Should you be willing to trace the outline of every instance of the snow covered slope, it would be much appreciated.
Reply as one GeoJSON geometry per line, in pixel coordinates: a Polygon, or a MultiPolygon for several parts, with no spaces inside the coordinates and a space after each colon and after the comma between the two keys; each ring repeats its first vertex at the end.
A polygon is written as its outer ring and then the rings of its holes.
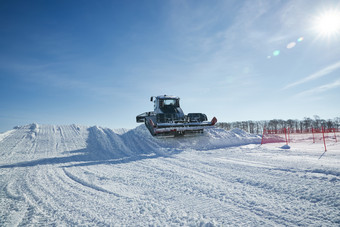
{"type": "Polygon", "coordinates": [[[229,132],[217,128],[207,130],[203,135],[196,137],[157,139],[151,136],[144,125],[131,130],[114,130],[98,127],[88,127],[73,125],[57,126],[32,124],[16,128],[0,135],[0,226],[35,225],[61,225],[65,226],[84,225],[124,225],[131,226],[160,225],[190,225],[194,226],[229,225],[248,225],[252,226],[267,225],[316,225],[335,226],[340,224],[340,148],[339,143],[330,144],[328,152],[319,160],[323,148],[310,144],[291,145],[290,149],[281,149],[282,144],[271,144],[260,146],[260,138],[237,129],[229,132]]]}

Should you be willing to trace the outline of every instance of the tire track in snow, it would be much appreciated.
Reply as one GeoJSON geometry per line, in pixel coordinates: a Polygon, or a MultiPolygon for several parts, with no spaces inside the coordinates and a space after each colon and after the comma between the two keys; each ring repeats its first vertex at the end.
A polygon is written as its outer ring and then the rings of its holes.
{"type": "Polygon", "coordinates": [[[66,176],[75,182],[83,186],[90,188],[99,192],[103,192],[106,193],[119,197],[124,197],[116,193],[112,192],[100,187],[85,181],[86,180],[81,179],[67,171],[63,168],[63,170],[66,176]]]}
{"type": "Polygon", "coordinates": [[[25,212],[22,208],[24,205],[23,199],[22,198],[18,193],[15,186],[16,182],[15,179],[11,178],[0,182],[0,202],[1,206],[0,213],[0,226],[15,226],[19,224],[25,212]]]}
{"type": "MultiPolygon", "coordinates": [[[[46,174],[49,173],[49,169],[53,167],[59,163],[48,162],[44,163],[37,161],[28,166],[25,171],[25,174],[21,174],[22,168],[17,168],[11,171],[6,171],[11,174],[10,178],[16,179],[16,186],[18,195],[11,191],[13,184],[8,183],[5,189],[5,195],[1,197],[5,197],[8,201],[17,200],[19,193],[22,198],[21,207],[17,208],[22,214],[21,218],[17,217],[16,219],[21,221],[21,225],[25,225],[35,223],[46,223],[47,218],[48,219],[53,222],[53,215],[59,212],[52,207],[57,207],[63,210],[64,204],[61,203],[60,206],[56,206],[55,200],[51,200],[50,198],[59,199],[53,195],[60,195],[60,191],[54,189],[47,179],[46,174]]],[[[25,129],[25,126],[20,132],[21,139],[12,150],[24,150],[26,155],[27,156],[34,160],[36,156],[42,155],[59,154],[65,150],[51,150],[43,149],[50,147],[51,142],[55,144],[59,137],[55,134],[51,134],[52,127],[43,127],[43,130],[36,130],[35,136],[30,136],[30,130],[25,129]],[[36,147],[38,139],[40,142],[39,147],[36,147]]],[[[71,217],[70,221],[63,222],[69,225],[77,224],[77,222],[73,222],[71,217]]],[[[15,202],[8,202],[13,207],[15,202]]],[[[52,171],[52,175],[59,171],[52,171]]],[[[13,156],[19,154],[13,152],[13,156]]],[[[65,140],[60,144],[67,143],[65,140]]],[[[12,219],[9,216],[7,220],[12,219]]],[[[8,179],[4,181],[10,182],[8,179]]],[[[78,193],[75,193],[75,198],[76,196],[78,193]]],[[[79,142],[75,145],[78,146],[79,142]]]]}
{"type": "MultiPolygon", "coordinates": [[[[19,190],[24,196],[26,211],[24,217],[22,217],[21,225],[30,225],[35,223],[39,225],[48,222],[71,226],[80,225],[82,222],[87,223],[102,223],[100,218],[96,217],[93,212],[88,212],[84,211],[84,207],[88,207],[90,204],[84,206],[81,201],[85,201],[90,198],[90,202],[94,199],[90,197],[100,198],[96,192],[91,194],[87,191],[78,186],[75,187],[74,181],[70,182],[66,180],[70,178],[65,177],[63,170],[60,168],[54,169],[54,166],[46,166],[46,168],[31,168],[31,170],[27,172],[26,176],[19,186],[19,190]]],[[[100,202],[104,201],[102,198],[100,202]]]]}
{"type": "MultiPolygon", "coordinates": [[[[46,177],[49,173],[49,166],[44,166],[42,167],[34,167],[29,169],[22,180],[22,183],[18,187],[20,191],[24,198],[26,209],[26,213],[21,222],[21,225],[31,225],[35,223],[37,225],[48,222],[48,221],[57,223],[55,217],[57,216],[59,207],[56,204],[54,199],[57,191],[53,188],[49,182],[46,177]]],[[[75,224],[68,222],[66,218],[63,223],[70,224],[75,224]]]]}
{"type": "MultiPolygon", "coordinates": [[[[243,191],[248,190],[242,194],[236,194],[236,198],[243,198],[242,200],[238,199],[236,200],[232,197],[229,198],[225,196],[220,200],[234,205],[233,210],[238,210],[234,208],[237,207],[243,212],[247,211],[256,215],[258,219],[266,219],[265,223],[272,221],[272,224],[295,223],[297,217],[288,215],[284,217],[275,209],[277,201],[279,201],[282,192],[277,193],[270,184],[266,183],[264,184],[257,181],[250,181],[238,180],[241,178],[234,176],[228,179],[224,178],[216,178],[216,174],[209,174],[205,176],[207,173],[211,172],[211,168],[215,168],[217,166],[209,167],[209,169],[205,169],[205,161],[202,163],[195,163],[191,166],[185,166],[191,161],[186,159],[182,160],[171,158],[163,160],[171,161],[170,164],[174,165],[169,169],[180,169],[177,167],[184,168],[179,172],[185,172],[190,171],[189,175],[202,177],[213,181],[217,184],[218,180],[223,180],[217,185],[220,186],[226,183],[237,188],[233,193],[235,196],[235,191],[243,191]],[[257,198],[252,198],[251,194],[262,194],[266,195],[268,194],[266,203],[268,204],[268,201],[272,201],[270,206],[266,210],[261,203],[256,202],[257,198]],[[250,189],[249,186],[253,186],[250,189]]],[[[215,199],[221,197],[217,194],[211,194],[210,191],[217,192],[216,187],[213,189],[204,191],[201,186],[197,188],[192,187],[200,194],[215,199]]],[[[290,201],[294,201],[296,194],[291,191],[290,201]]],[[[256,165],[256,169],[263,169],[263,166],[256,165]]],[[[239,172],[241,176],[246,176],[246,173],[239,172]]],[[[267,172],[267,166],[264,165],[265,172],[267,172]]],[[[223,191],[228,191],[225,186],[223,191]]],[[[216,173],[222,173],[219,169],[216,173]]],[[[289,202],[285,206],[289,208],[289,202]]],[[[204,210],[204,206],[198,209],[204,210]]],[[[248,161],[243,164],[249,165],[248,161]]],[[[241,161],[236,165],[239,166],[241,161]]],[[[228,166],[224,166],[224,168],[228,168],[228,166]]],[[[236,171],[240,171],[243,169],[239,169],[236,171]]],[[[277,188],[282,187],[282,185],[277,187],[277,188]]],[[[252,161],[250,165],[253,166],[252,161]]],[[[253,173],[249,172],[248,175],[253,173]]]]}
{"type": "Polygon", "coordinates": [[[44,193],[48,199],[47,201],[47,205],[55,210],[59,221],[62,220],[67,225],[77,225],[81,224],[78,221],[81,215],[82,219],[93,220],[84,210],[84,206],[80,206],[77,203],[78,200],[82,200],[87,199],[84,195],[84,191],[79,188],[74,186],[73,182],[69,182],[67,176],[65,179],[65,175],[61,167],[58,167],[56,170],[50,169],[43,180],[48,183],[47,186],[48,190],[44,193]]]}
{"type": "MultiPolygon", "coordinates": [[[[245,212],[248,212],[250,217],[253,216],[250,211],[246,211],[247,205],[239,205],[240,201],[222,200],[218,196],[210,194],[210,191],[216,191],[216,187],[214,187],[212,182],[217,182],[209,176],[205,176],[201,171],[190,171],[189,173],[187,168],[183,168],[175,164],[169,167],[169,163],[162,163],[161,166],[142,166],[150,170],[144,171],[143,172],[144,177],[148,177],[144,175],[146,171],[154,173],[159,169],[160,175],[149,177],[158,181],[162,178],[170,178],[168,182],[174,182],[178,186],[169,185],[173,199],[176,202],[171,202],[166,199],[167,195],[164,195],[164,206],[169,207],[173,210],[186,210],[189,214],[191,210],[200,210],[200,212],[211,217],[221,218],[219,215],[226,212],[233,217],[237,217],[242,218],[245,212]],[[163,172],[169,170],[168,174],[163,172]],[[203,179],[210,180],[204,182],[203,179]],[[194,178],[192,181],[188,178],[194,178]],[[156,171],[152,170],[154,167],[156,171]],[[185,179],[184,181],[180,179],[185,179]]],[[[160,191],[162,191],[162,187],[166,188],[167,186],[161,185],[159,189],[158,186],[155,182],[150,182],[150,190],[152,190],[152,186],[154,186],[154,191],[150,192],[158,195],[158,199],[162,199],[159,195],[160,191]]],[[[219,190],[221,194],[226,195],[227,188],[225,186],[223,190],[219,190]]],[[[254,217],[252,221],[261,219],[261,217],[254,217]]],[[[225,181],[222,182],[219,186],[224,185],[225,181]]],[[[233,220],[237,224],[237,218],[233,220]]]]}
{"type": "MultiPolygon", "coordinates": [[[[64,168],[58,168],[58,174],[49,174],[50,182],[56,185],[59,188],[54,190],[52,186],[48,188],[52,188],[52,194],[56,194],[56,201],[58,205],[58,216],[62,217],[66,215],[70,223],[74,222],[78,225],[82,223],[96,223],[96,225],[107,225],[113,221],[118,219],[124,215],[121,210],[117,211],[117,207],[131,207],[128,205],[132,200],[119,195],[114,195],[109,191],[107,190],[103,192],[102,188],[87,182],[83,185],[85,181],[74,174],[70,177],[66,176],[66,172],[70,175],[70,170],[64,172],[64,168]],[[103,220],[102,214],[111,218],[105,222],[101,221],[103,220]],[[121,203],[121,206],[117,205],[121,203]]],[[[132,205],[133,209],[136,206],[132,205]]],[[[53,207],[55,207],[54,203],[53,207]]]]}
{"type": "Polygon", "coordinates": [[[27,133],[30,131],[24,129],[22,130],[14,129],[13,132],[6,136],[1,143],[5,145],[6,146],[0,146],[0,149],[1,161],[5,163],[10,163],[18,160],[16,160],[18,155],[22,156],[19,158],[23,159],[26,155],[27,152],[23,152],[26,150],[19,149],[23,147],[26,148],[32,146],[31,143],[30,144],[28,140],[27,133]]]}

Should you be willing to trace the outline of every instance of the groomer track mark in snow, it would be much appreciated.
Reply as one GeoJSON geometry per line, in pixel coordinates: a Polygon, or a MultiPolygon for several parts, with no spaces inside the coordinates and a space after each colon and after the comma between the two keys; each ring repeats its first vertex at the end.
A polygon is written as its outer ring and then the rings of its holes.
{"type": "Polygon", "coordinates": [[[271,225],[312,225],[335,226],[340,225],[340,148],[339,143],[330,144],[327,153],[319,160],[322,150],[312,144],[304,143],[291,144],[290,149],[282,149],[283,144],[267,144],[260,146],[260,136],[248,134],[240,130],[226,131],[217,128],[207,129],[205,133],[197,137],[158,139],[152,137],[145,127],[141,126],[131,130],[114,130],[98,127],[89,127],[73,125],[57,126],[33,124],[16,128],[0,135],[0,226],[35,225],[63,225],[67,226],[84,225],[160,225],[191,225],[195,226],[214,225],[250,225],[254,226],[271,225]]]}

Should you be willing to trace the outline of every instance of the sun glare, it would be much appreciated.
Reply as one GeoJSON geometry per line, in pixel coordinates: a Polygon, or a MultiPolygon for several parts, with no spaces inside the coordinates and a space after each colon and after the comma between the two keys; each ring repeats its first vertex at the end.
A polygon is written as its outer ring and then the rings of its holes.
{"type": "Polygon", "coordinates": [[[325,36],[331,36],[340,34],[340,11],[336,10],[329,10],[319,15],[315,20],[315,29],[320,35],[325,36]]]}

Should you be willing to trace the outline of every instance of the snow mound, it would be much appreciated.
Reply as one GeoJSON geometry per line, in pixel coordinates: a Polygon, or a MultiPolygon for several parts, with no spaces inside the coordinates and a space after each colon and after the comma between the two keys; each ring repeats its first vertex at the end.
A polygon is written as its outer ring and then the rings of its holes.
{"type": "Polygon", "coordinates": [[[160,155],[168,155],[174,152],[190,149],[201,150],[206,150],[222,148],[233,146],[243,145],[260,142],[260,138],[258,136],[249,134],[241,130],[226,131],[223,129],[215,128],[207,129],[204,134],[195,136],[168,138],[156,138],[152,136],[144,125],[142,125],[125,132],[112,130],[95,126],[88,129],[89,135],[87,140],[88,148],[99,155],[117,158],[128,157],[132,156],[153,154],[160,155]]]}
{"type": "Polygon", "coordinates": [[[283,145],[282,147],[279,148],[284,149],[290,149],[290,146],[286,144],[287,145],[283,145]]]}
{"type": "Polygon", "coordinates": [[[67,149],[62,152],[83,152],[87,153],[89,159],[99,160],[117,158],[123,158],[144,155],[156,155],[161,156],[168,155],[190,149],[195,150],[209,150],[249,144],[260,143],[260,136],[249,134],[239,129],[235,129],[228,131],[218,128],[212,128],[206,129],[204,133],[195,136],[168,138],[158,138],[151,136],[144,124],[131,130],[121,129],[110,129],[97,126],[89,127],[73,125],[63,126],[39,125],[35,123],[24,126],[18,126],[14,128],[18,137],[22,136],[27,140],[34,140],[38,147],[43,143],[50,143],[52,147],[60,147],[63,142],[67,149]]]}

